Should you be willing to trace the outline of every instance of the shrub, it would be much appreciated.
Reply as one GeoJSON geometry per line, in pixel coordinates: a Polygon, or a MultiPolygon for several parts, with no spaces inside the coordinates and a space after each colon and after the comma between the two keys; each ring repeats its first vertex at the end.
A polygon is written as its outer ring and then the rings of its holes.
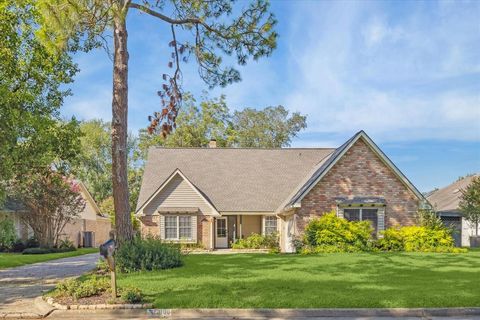
{"type": "Polygon", "coordinates": [[[143,296],[142,292],[139,288],[133,287],[125,287],[127,288],[123,288],[119,291],[121,292],[121,297],[123,301],[131,303],[138,303],[142,301],[143,300],[143,296]]]}
{"type": "Polygon", "coordinates": [[[23,250],[22,254],[40,254],[57,253],[68,252],[72,251],[76,251],[76,249],[75,247],[65,248],[43,248],[37,247],[39,248],[28,248],[23,250]]]}
{"type": "Polygon", "coordinates": [[[5,219],[0,220],[0,250],[10,250],[15,243],[17,239],[16,232],[13,220],[9,218],[5,218],[5,219]]]}
{"type": "Polygon", "coordinates": [[[369,250],[373,230],[369,221],[356,222],[337,217],[333,211],[325,214],[319,218],[314,219],[309,222],[305,228],[304,241],[307,245],[316,248],[314,251],[320,251],[324,250],[329,252],[333,250],[337,250],[342,252],[361,251],[369,250]],[[338,249],[333,249],[334,246],[338,249]]]}
{"type": "Polygon", "coordinates": [[[75,246],[73,242],[67,238],[60,240],[58,247],[58,248],[63,249],[75,249],[75,246]]]}
{"type": "Polygon", "coordinates": [[[115,255],[117,266],[123,272],[133,272],[143,270],[152,270],[167,269],[181,266],[183,263],[181,257],[180,247],[176,245],[164,243],[159,239],[151,236],[149,236],[144,239],[138,237],[131,241],[123,244],[117,251],[115,255]]]}
{"type": "Polygon", "coordinates": [[[14,242],[14,243],[9,250],[9,252],[15,252],[13,253],[23,252],[23,251],[26,247],[22,240],[18,239],[14,242]]]}
{"type": "Polygon", "coordinates": [[[278,233],[275,232],[264,236],[256,233],[252,233],[251,235],[247,237],[242,239],[238,239],[235,243],[231,244],[233,249],[269,249],[273,251],[278,251],[279,247],[279,238],[278,233]]]}
{"type": "Polygon", "coordinates": [[[417,224],[420,226],[427,227],[425,228],[437,230],[440,229],[444,229],[446,228],[444,224],[438,215],[433,210],[429,209],[420,209],[417,213],[417,224]]]}
{"type": "Polygon", "coordinates": [[[454,248],[454,241],[449,230],[445,228],[436,229],[428,228],[424,226],[408,226],[404,227],[396,227],[387,229],[383,233],[383,238],[377,241],[377,246],[380,250],[391,251],[402,251],[413,252],[417,251],[424,252],[437,252],[438,249],[442,252],[452,252],[454,248]]]}
{"type": "Polygon", "coordinates": [[[371,249],[362,249],[352,245],[321,245],[317,246],[307,246],[303,247],[300,251],[301,254],[327,253],[338,253],[349,252],[349,253],[365,251],[369,251],[371,249]]]}
{"type": "Polygon", "coordinates": [[[104,258],[99,258],[96,264],[96,273],[104,275],[110,272],[110,268],[107,262],[104,258]]]}
{"type": "Polygon", "coordinates": [[[25,243],[25,247],[28,248],[34,248],[39,247],[39,243],[36,237],[30,237],[25,243]]]}
{"type": "Polygon", "coordinates": [[[28,248],[24,250],[23,250],[22,254],[43,254],[52,253],[54,252],[53,250],[55,249],[51,248],[28,248]]]}
{"type": "Polygon", "coordinates": [[[76,279],[68,279],[61,282],[57,284],[55,292],[53,294],[56,296],[67,296],[76,299],[102,294],[110,288],[110,280],[106,277],[98,277],[94,275],[93,276],[83,281],[76,279]]]}

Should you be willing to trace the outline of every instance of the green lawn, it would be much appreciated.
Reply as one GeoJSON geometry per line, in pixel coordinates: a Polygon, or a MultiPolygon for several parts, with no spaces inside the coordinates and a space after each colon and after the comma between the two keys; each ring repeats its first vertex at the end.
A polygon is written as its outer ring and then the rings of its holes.
{"type": "Polygon", "coordinates": [[[41,254],[30,254],[8,253],[0,253],[0,269],[19,266],[29,264],[51,260],[56,259],[81,255],[90,253],[99,252],[99,248],[82,248],[75,251],[59,253],[41,254]]]}
{"type": "Polygon", "coordinates": [[[153,302],[156,308],[290,308],[383,307],[480,307],[480,251],[461,254],[413,253],[381,253],[329,254],[305,256],[297,255],[270,255],[252,254],[222,255],[190,255],[185,257],[185,265],[180,268],[161,271],[119,275],[119,286],[133,285],[142,289],[148,301],[153,302]]]}

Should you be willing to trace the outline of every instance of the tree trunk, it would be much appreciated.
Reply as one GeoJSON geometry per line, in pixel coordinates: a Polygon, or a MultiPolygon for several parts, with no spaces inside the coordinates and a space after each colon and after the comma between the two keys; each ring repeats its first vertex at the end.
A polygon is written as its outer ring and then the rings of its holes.
{"type": "MultiPolygon", "coordinates": [[[[117,13],[114,19],[114,60],[113,83],[112,120],[112,173],[116,236],[117,240],[120,244],[133,238],[133,229],[130,216],[129,197],[127,173],[127,132],[128,96],[128,60],[127,41],[126,14],[121,13],[117,13]]],[[[124,1],[119,1],[121,7],[124,1]]]]}

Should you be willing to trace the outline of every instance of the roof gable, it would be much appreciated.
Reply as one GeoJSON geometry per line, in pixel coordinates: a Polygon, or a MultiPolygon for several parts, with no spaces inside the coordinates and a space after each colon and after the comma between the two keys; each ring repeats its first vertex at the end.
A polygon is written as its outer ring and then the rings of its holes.
{"type": "Polygon", "coordinates": [[[78,182],[79,186],[80,186],[82,198],[91,205],[96,215],[103,217],[102,213],[93,197],[83,182],[79,181],[78,182]]]}
{"type": "MultiPolygon", "coordinates": [[[[193,192],[196,196],[193,202],[195,202],[199,199],[210,209],[209,211],[215,215],[220,215],[216,209],[205,195],[194,185],[192,183],[179,169],[176,169],[152,195],[137,209],[136,214],[144,214],[144,210],[164,191],[167,191],[169,185],[175,182],[176,179],[180,179],[187,184],[189,190],[193,192]]],[[[178,209],[174,207],[168,207],[168,206],[163,209],[169,209],[170,211],[178,209]]],[[[187,210],[192,208],[184,208],[184,210],[189,211],[187,210]]]]}
{"type": "Polygon", "coordinates": [[[359,139],[362,139],[389,169],[391,169],[404,185],[408,188],[416,195],[419,200],[424,200],[424,197],[418,190],[381,150],[363,130],[357,133],[336,150],[329,159],[322,164],[305,183],[299,187],[296,193],[282,210],[288,209],[292,207],[298,207],[301,201],[309,192],[329,171],[347,152],[359,139]]]}

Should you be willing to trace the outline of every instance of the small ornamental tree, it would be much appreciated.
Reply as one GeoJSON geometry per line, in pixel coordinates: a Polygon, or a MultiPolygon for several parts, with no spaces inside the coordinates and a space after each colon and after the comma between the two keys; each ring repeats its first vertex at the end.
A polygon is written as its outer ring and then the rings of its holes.
{"type": "Polygon", "coordinates": [[[465,219],[470,223],[475,226],[475,234],[478,238],[478,229],[480,222],[480,177],[474,177],[469,186],[465,190],[461,190],[462,195],[461,200],[459,206],[462,212],[465,219]]]}
{"type": "Polygon", "coordinates": [[[66,224],[77,218],[85,206],[85,202],[81,196],[79,184],[64,177],[64,176],[50,168],[47,168],[21,177],[12,183],[12,193],[25,207],[25,213],[21,215],[21,219],[33,230],[35,236],[38,240],[41,247],[50,248],[56,246],[66,224]]]}

